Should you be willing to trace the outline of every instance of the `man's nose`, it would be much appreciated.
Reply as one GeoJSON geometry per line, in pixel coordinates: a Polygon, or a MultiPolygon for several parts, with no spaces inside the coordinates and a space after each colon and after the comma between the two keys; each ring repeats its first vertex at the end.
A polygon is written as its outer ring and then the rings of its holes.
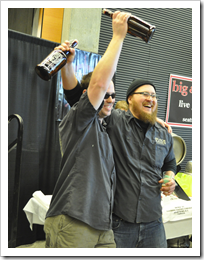
{"type": "Polygon", "coordinates": [[[150,95],[149,95],[145,98],[148,100],[149,100],[153,101],[153,97],[150,95]]]}
{"type": "Polygon", "coordinates": [[[110,96],[105,100],[108,102],[113,102],[113,100],[112,96],[110,96]]]}

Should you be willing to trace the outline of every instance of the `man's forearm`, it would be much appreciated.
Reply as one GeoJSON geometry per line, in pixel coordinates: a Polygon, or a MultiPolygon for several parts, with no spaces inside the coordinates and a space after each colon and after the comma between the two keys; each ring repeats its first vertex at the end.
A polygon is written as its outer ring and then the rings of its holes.
{"type": "Polygon", "coordinates": [[[123,42],[127,32],[127,21],[129,14],[122,12],[116,11],[113,15],[112,19],[112,23],[113,35],[111,40],[104,54],[96,66],[93,72],[90,82],[88,90],[88,96],[90,101],[95,109],[98,109],[102,102],[104,98],[105,93],[109,86],[112,78],[115,72],[120,55],[122,48],[123,42]]]}
{"type": "Polygon", "coordinates": [[[64,89],[69,90],[73,89],[77,85],[77,81],[78,82],[76,77],[74,71],[72,63],[67,63],[61,70],[61,74],[63,87],[64,89]]]}

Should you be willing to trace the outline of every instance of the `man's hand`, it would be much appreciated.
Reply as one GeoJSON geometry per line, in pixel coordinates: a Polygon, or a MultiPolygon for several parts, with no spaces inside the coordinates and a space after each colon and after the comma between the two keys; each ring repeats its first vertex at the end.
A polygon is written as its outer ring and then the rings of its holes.
{"type": "Polygon", "coordinates": [[[113,13],[112,20],[113,35],[117,36],[115,37],[119,37],[123,39],[124,39],[127,33],[128,27],[128,23],[127,23],[129,16],[130,18],[131,13],[128,13],[117,11],[113,13]]]}
{"type": "MultiPolygon", "coordinates": [[[[165,196],[169,196],[170,195],[174,192],[176,184],[175,186],[175,182],[173,178],[168,180],[170,181],[166,183],[165,182],[165,186],[162,186],[160,190],[161,191],[162,191],[165,196]]],[[[158,182],[160,183],[164,183],[164,179],[162,179],[158,182]]]]}
{"type": "Polygon", "coordinates": [[[170,125],[169,125],[161,119],[159,118],[157,118],[156,121],[164,127],[166,127],[167,128],[169,133],[171,134],[172,133],[172,129],[170,125]]]}
{"type": "Polygon", "coordinates": [[[71,41],[70,43],[67,39],[65,42],[58,46],[53,49],[56,50],[68,51],[70,52],[69,56],[68,54],[67,63],[72,63],[74,59],[75,55],[75,50],[74,48],[70,48],[71,41]]]}

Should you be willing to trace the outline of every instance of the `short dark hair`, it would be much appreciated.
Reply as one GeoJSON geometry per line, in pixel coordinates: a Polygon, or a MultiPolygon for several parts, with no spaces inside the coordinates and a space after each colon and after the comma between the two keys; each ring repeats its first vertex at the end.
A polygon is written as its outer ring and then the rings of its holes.
{"type": "Polygon", "coordinates": [[[81,86],[83,92],[84,89],[87,89],[89,85],[90,81],[93,71],[91,72],[87,73],[89,74],[83,75],[81,82],[81,86]]]}
{"type": "MultiPolygon", "coordinates": [[[[81,78],[81,83],[82,93],[83,91],[83,90],[88,88],[91,78],[93,72],[94,71],[90,72],[87,74],[83,75],[82,80],[81,78]]],[[[112,80],[114,83],[115,85],[115,73],[112,79],[112,80]]]]}

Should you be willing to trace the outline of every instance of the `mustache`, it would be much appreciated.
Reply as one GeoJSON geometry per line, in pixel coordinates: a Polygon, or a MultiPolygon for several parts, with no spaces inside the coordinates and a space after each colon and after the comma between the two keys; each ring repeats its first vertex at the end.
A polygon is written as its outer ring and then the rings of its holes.
{"type": "Polygon", "coordinates": [[[153,102],[149,101],[150,102],[146,101],[143,103],[143,107],[144,106],[150,105],[153,106],[153,102]]]}
{"type": "MultiPolygon", "coordinates": [[[[156,121],[158,109],[158,104],[156,104],[155,110],[150,114],[143,111],[140,111],[139,119],[144,122],[147,123],[151,123],[149,124],[154,125],[156,121]]],[[[136,115],[137,110],[137,107],[133,105],[133,108],[132,108],[136,115]]]]}

